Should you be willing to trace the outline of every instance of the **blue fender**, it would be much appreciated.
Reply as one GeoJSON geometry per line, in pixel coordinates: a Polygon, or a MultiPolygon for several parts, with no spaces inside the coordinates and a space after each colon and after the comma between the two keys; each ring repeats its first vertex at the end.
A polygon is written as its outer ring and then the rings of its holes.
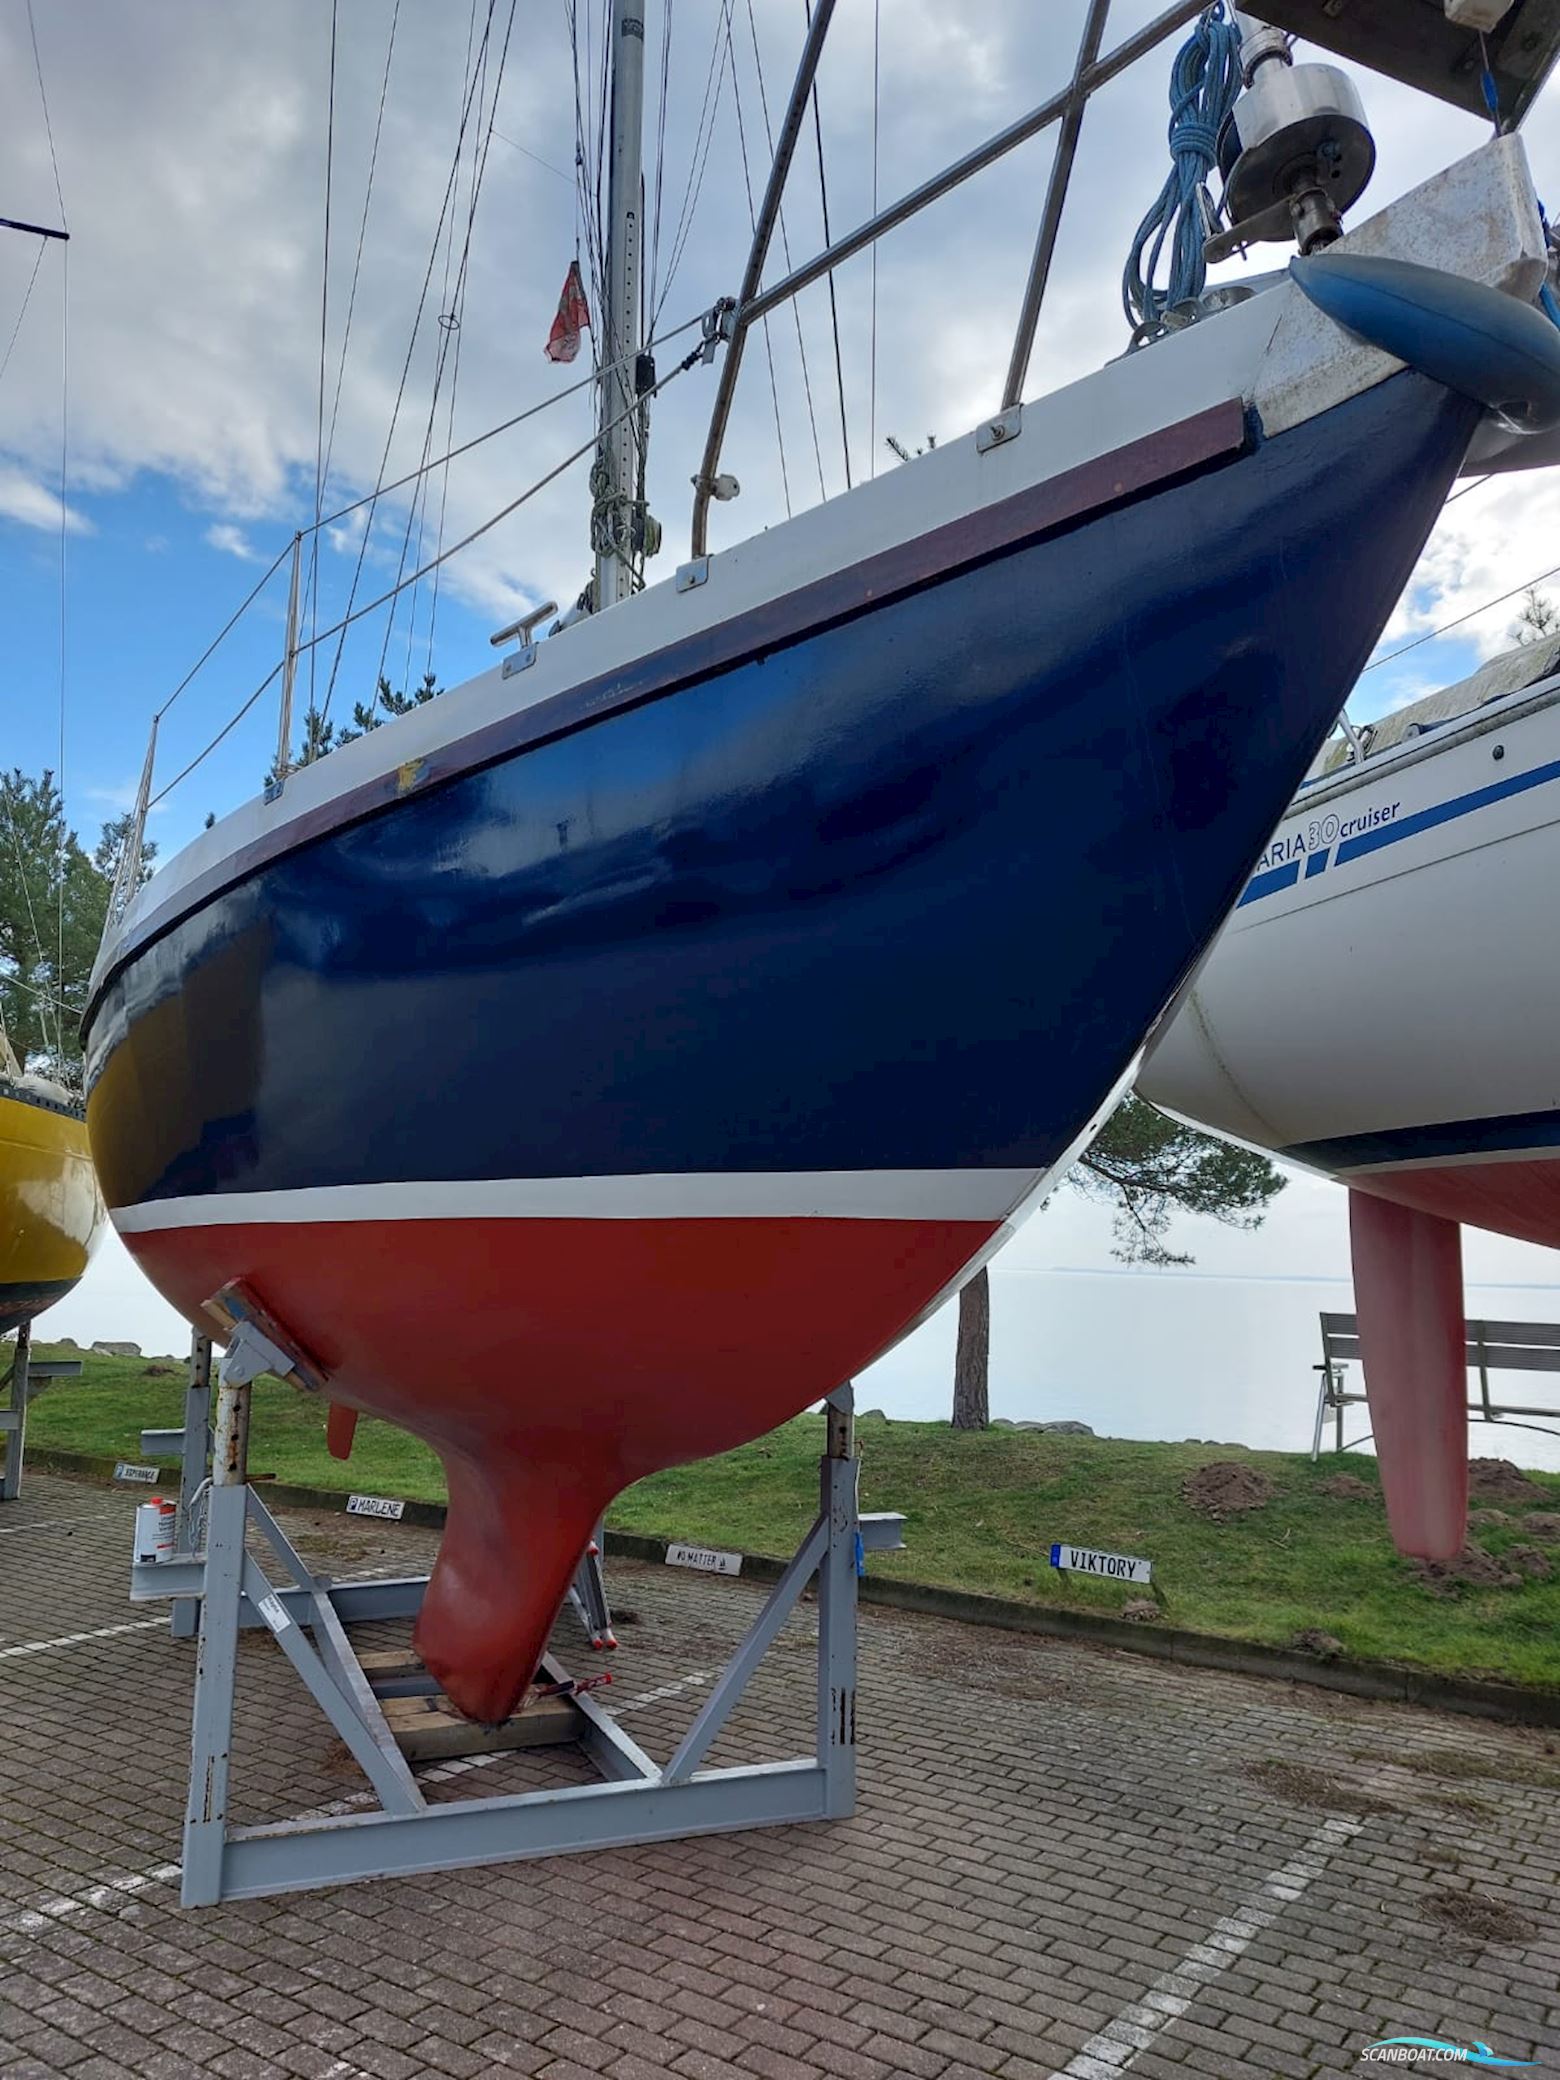
{"type": "Polygon", "coordinates": [[[1498,290],[1454,274],[1397,259],[1332,252],[1291,260],[1290,271],[1304,296],[1352,335],[1393,355],[1457,393],[1473,398],[1524,432],[1542,432],[1560,424],[1560,328],[1538,310],[1498,290]]]}

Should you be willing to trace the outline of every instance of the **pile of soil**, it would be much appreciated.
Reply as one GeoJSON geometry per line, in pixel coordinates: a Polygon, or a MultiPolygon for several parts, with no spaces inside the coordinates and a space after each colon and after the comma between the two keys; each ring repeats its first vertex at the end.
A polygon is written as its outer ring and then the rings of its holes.
{"type": "Polygon", "coordinates": [[[1418,1578],[1432,1593],[1445,1597],[1454,1596],[1462,1586],[1477,1589],[1521,1587],[1523,1576],[1508,1569],[1503,1561],[1470,1541],[1455,1558],[1444,1562],[1417,1560],[1412,1563],[1418,1578]]]}
{"type": "Polygon", "coordinates": [[[1471,1528],[1488,1528],[1508,1525],[1512,1520],[1508,1512],[1497,1509],[1469,1510],[1467,1521],[1471,1528]]]}
{"type": "Polygon", "coordinates": [[[1399,1810],[1392,1801],[1380,1798],[1316,1769],[1275,1759],[1250,1764],[1244,1773],[1269,1793],[1290,1803],[1324,1810],[1365,1816],[1399,1810]]]}
{"type": "Polygon", "coordinates": [[[1533,1935],[1533,1927],[1521,1914],[1501,1901],[1473,1890],[1463,1891],[1438,1888],[1426,1894],[1426,1910],[1431,1918],[1458,1932],[1483,1942],[1522,1943],[1533,1935]]]}
{"type": "Polygon", "coordinates": [[[1222,1522],[1226,1516],[1258,1508],[1270,1501],[1277,1492],[1275,1484],[1267,1474],[1245,1462],[1221,1461],[1207,1464],[1183,1480],[1181,1493],[1188,1505],[1216,1522],[1222,1522]]]}
{"type": "Polygon", "coordinates": [[[1320,1484],[1320,1492],[1333,1498],[1349,1500],[1373,1499],[1376,1492],[1368,1483],[1353,1474],[1340,1473],[1323,1480],[1320,1484]]]}
{"type": "Polygon", "coordinates": [[[1560,1543],[1560,1513],[1534,1512],[1521,1519],[1520,1526],[1524,1533],[1542,1543],[1560,1543]]]}
{"type": "Polygon", "coordinates": [[[1507,1501],[1528,1501],[1540,1499],[1544,1492],[1512,1462],[1504,1459],[1473,1458],[1469,1465],[1469,1494],[1482,1500],[1507,1501]]]}
{"type": "Polygon", "coordinates": [[[1529,1544],[1510,1547],[1502,1557],[1506,1563],[1531,1579],[1541,1580],[1549,1578],[1552,1572],[1550,1557],[1538,1547],[1529,1544]]]}
{"type": "Polygon", "coordinates": [[[1324,1659],[1336,1659],[1345,1652],[1342,1641],[1335,1636],[1316,1628],[1305,1628],[1294,1635],[1292,1643],[1297,1649],[1324,1659]]]}

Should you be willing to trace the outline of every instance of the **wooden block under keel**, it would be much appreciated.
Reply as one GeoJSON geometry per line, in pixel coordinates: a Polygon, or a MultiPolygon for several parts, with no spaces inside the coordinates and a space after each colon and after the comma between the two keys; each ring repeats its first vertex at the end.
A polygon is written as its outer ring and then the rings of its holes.
{"type": "Polygon", "coordinates": [[[481,1726],[461,1715],[443,1695],[430,1697],[393,1697],[382,1700],[383,1714],[404,1756],[413,1761],[461,1757],[522,1748],[567,1744],[578,1739],[583,1728],[583,1716],[571,1699],[554,1697],[528,1698],[518,1711],[494,1727],[481,1726]]]}

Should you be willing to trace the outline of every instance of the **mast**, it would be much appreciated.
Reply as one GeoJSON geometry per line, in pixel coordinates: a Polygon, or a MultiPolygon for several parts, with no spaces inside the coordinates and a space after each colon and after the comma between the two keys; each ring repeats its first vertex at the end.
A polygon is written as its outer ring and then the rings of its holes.
{"type": "Polygon", "coordinates": [[[636,364],[642,347],[640,324],[642,241],[642,137],[645,0],[613,0],[611,34],[612,80],[608,204],[606,308],[601,329],[603,370],[599,402],[599,438],[591,535],[595,551],[595,606],[599,612],[632,593],[637,555],[643,547],[643,514],[638,498],[642,417],[632,410],[638,393],[636,364]]]}

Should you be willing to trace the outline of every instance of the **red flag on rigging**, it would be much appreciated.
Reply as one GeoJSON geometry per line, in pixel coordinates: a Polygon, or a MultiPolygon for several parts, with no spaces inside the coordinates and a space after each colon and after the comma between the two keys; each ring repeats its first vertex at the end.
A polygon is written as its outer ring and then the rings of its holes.
{"type": "Polygon", "coordinates": [[[579,353],[582,331],[590,326],[590,316],[578,260],[571,264],[563,286],[555,316],[544,351],[547,358],[556,363],[572,363],[579,353]]]}

